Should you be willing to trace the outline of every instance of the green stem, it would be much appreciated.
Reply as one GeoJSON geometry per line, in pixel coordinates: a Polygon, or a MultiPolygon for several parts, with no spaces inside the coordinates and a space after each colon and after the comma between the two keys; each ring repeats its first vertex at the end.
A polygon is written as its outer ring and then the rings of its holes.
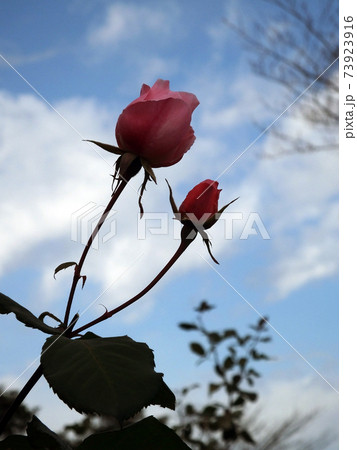
{"type": "Polygon", "coordinates": [[[113,315],[126,308],[141,298],[153,288],[168,271],[193,241],[197,235],[197,231],[193,229],[191,225],[184,225],[181,232],[181,241],[180,245],[173,256],[165,266],[153,280],[140,292],[132,298],[121,305],[117,307],[110,311],[106,311],[103,315],[98,318],[79,328],[73,331],[72,336],[78,335],[78,334],[94,325],[95,325],[113,316],[113,315]]]}
{"type": "Polygon", "coordinates": [[[68,324],[70,312],[73,300],[77,285],[81,277],[81,271],[87,255],[90,248],[96,236],[101,228],[107,217],[120,195],[123,191],[129,181],[138,171],[138,161],[134,160],[132,164],[128,168],[122,176],[119,184],[113,193],[111,198],[109,202],[91,235],[88,240],[81,257],[79,263],[75,267],[73,279],[67,303],[64,320],[64,325],[67,329],[68,324]]]}

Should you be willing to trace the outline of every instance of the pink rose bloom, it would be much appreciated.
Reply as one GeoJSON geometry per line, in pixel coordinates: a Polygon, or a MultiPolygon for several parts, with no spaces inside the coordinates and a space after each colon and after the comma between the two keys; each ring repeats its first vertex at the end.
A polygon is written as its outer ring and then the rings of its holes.
{"type": "Polygon", "coordinates": [[[143,84],[139,97],[130,103],[123,111],[118,119],[115,132],[118,145],[121,150],[129,152],[139,156],[147,161],[152,168],[170,166],[178,162],[190,148],[195,140],[194,131],[190,125],[193,111],[198,106],[199,102],[194,94],[183,92],[174,92],[169,89],[169,81],[158,79],[151,88],[147,85],[143,84]]]}
{"type": "Polygon", "coordinates": [[[218,183],[219,182],[207,179],[198,184],[189,192],[179,208],[179,212],[182,216],[182,218],[187,218],[191,220],[194,218],[199,221],[205,214],[205,222],[218,212],[218,201],[221,189],[218,189],[218,183]]]}

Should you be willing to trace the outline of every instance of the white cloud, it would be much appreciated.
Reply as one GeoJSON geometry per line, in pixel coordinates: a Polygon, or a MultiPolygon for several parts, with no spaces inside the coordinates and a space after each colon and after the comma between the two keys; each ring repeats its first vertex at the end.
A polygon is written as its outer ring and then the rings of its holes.
{"type": "MultiPolygon", "coordinates": [[[[221,72],[214,66],[214,71],[219,73],[213,73],[208,77],[206,73],[197,86],[197,94],[202,103],[202,109],[200,112],[200,123],[208,133],[236,133],[238,144],[239,142],[239,135],[242,131],[242,126],[250,126],[254,124],[268,123],[275,118],[271,109],[270,109],[263,104],[270,99],[280,95],[280,90],[266,81],[252,74],[242,76],[238,69],[235,75],[226,78],[226,72],[221,72]]],[[[260,125],[255,127],[259,134],[260,125]]]]}
{"type": "MultiPolygon", "coordinates": [[[[6,52],[6,59],[12,66],[18,67],[27,64],[31,64],[41,62],[52,58],[58,54],[58,51],[54,49],[48,49],[43,51],[28,53],[29,52],[23,53],[17,50],[12,49],[8,52],[6,52]]],[[[7,63],[0,57],[0,66],[6,66],[7,68],[7,63]]]]}
{"type": "MultiPolygon", "coordinates": [[[[104,184],[111,167],[86,144],[82,143],[80,139],[62,119],[42,102],[31,95],[10,96],[1,92],[0,101],[3,118],[0,131],[2,143],[0,160],[2,167],[6,169],[1,178],[1,190],[3,197],[1,205],[3,248],[0,266],[2,273],[10,268],[34,246],[61,235],[69,229],[70,213],[82,205],[89,193],[91,199],[98,201],[101,197],[93,182],[96,177],[98,187],[104,184]]],[[[57,105],[73,125],[86,132],[96,133],[100,128],[105,135],[104,120],[98,118],[95,106],[91,101],[80,103],[77,99],[57,105]],[[82,126],[91,115],[91,123],[87,123],[87,127],[82,126]]]]}
{"type": "Polygon", "coordinates": [[[332,152],[320,153],[305,155],[297,155],[271,160],[259,160],[251,172],[235,189],[243,199],[248,195],[252,206],[259,214],[271,238],[269,257],[264,277],[268,285],[269,299],[274,300],[284,299],[292,292],[297,290],[312,281],[336,275],[338,268],[338,166],[338,155],[332,152]]]}
{"type": "MultiPolygon", "coordinates": [[[[307,375],[300,378],[276,375],[262,382],[253,390],[258,392],[258,402],[247,405],[243,419],[247,423],[247,427],[252,433],[258,443],[258,448],[263,448],[263,443],[287,420],[292,419],[296,427],[298,420],[311,416],[310,420],[289,439],[285,443],[295,443],[291,448],[298,448],[295,442],[306,442],[311,444],[317,440],[326,439],[330,444],[325,450],[334,450],[339,429],[338,419],[339,401],[338,393],[334,391],[326,384],[318,378],[307,375]]],[[[207,397],[207,386],[212,380],[212,373],[203,365],[192,370],[192,379],[200,381],[200,388],[192,389],[184,400],[201,408],[207,401],[212,402],[216,401],[225,403],[227,399],[223,392],[219,391],[212,396],[207,397]]],[[[170,425],[177,423],[177,412],[168,413],[172,421],[170,425]]],[[[159,416],[164,412],[156,407],[151,410],[159,416]]],[[[186,385],[194,383],[188,381],[186,385]]]]}
{"type": "MultiPolygon", "coordinates": [[[[312,442],[322,436],[326,438],[326,433],[330,433],[332,438],[336,439],[338,435],[338,394],[320,380],[308,376],[298,379],[294,379],[278,378],[268,381],[260,392],[258,404],[252,408],[251,417],[258,416],[258,420],[260,424],[255,431],[260,438],[264,441],[264,437],[268,432],[268,430],[280,425],[286,420],[291,417],[303,417],[311,413],[316,413],[316,416],[310,420],[307,424],[294,438],[309,442],[312,442]]],[[[332,450],[335,446],[327,447],[332,450]]]]}
{"type": "MultiPolygon", "coordinates": [[[[265,181],[269,188],[266,195],[270,195],[271,218],[271,229],[273,238],[277,241],[276,249],[277,253],[276,262],[270,269],[270,275],[275,281],[276,290],[271,297],[284,298],[290,293],[312,281],[336,275],[338,270],[338,154],[332,151],[311,153],[307,155],[295,155],[273,161],[274,169],[265,171],[265,181]]],[[[323,143],[327,138],[326,134],[321,136],[321,130],[316,130],[312,124],[294,114],[284,117],[280,125],[280,129],[292,138],[302,136],[315,144],[323,143]]],[[[268,153],[273,153],[279,144],[274,137],[269,137],[266,142],[265,149],[268,153]]],[[[330,128],[329,133],[336,142],[336,130],[330,128]]],[[[261,165],[266,169],[269,163],[261,165]]]]}
{"type": "Polygon", "coordinates": [[[270,297],[273,299],[279,299],[284,298],[290,293],[300,288],[309,282],[336,275],[338,271],[338,234],[337,225],[338,221],[336,213],[337,205],[331,205],[333,211],[329,212],[335,221],[331,226],[324,224],[324,220],[330,219],[324,215],[321,217],[321,221],[314,226],[306,227],[295,242],[283,238],[277,249],[278,253],[277,263],[271,269],[271,274],[275,282],[276,292],[270,297]]]}
{"type": "Polygon", "coordinates": [[[116,2],[106,6],[103,10],[102,15],[89,26],[85,36],[85,42],[81,49],[81,59],[84,65],[92,67],[98,65],[102,66],[107,61],[114,72],[122,74],[118,79],[117,93],[127,96],[128,86],[137,87],[138,94],[142,83],[152,84],[159,78],[169,78],[181,71],[182,67],[175,44],[180,41],[184,32],[179,26],[181,10],[175,2],[169,2],[162,4],[140,5],[128,2],[116,2]],[[128,82],[123,84],[122,78],[126,73],[130,73],[128,82]],[[119,67],[115,69],[117,63],[119,67]]]}
{"type": "Polygon", "coordinates": [[[145,37],[149,33],[163,33],[167,34],[170,30],[170,26],[175,10],[168,3],[165,8],[155,8],[122,3],[112,3],[106,10],[103,22],[89,31],[87,38],[89,43],[94,46],[101,46],[116,45],[120,42],[130,40],[139,36],[145,37]]]}

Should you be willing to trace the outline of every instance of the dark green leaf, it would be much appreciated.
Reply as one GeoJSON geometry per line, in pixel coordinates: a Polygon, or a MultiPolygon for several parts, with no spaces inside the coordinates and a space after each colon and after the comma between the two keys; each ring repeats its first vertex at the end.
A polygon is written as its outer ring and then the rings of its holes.
{"type": "Polygon", "coordinates": [[[196,310],[195,311],[202,313],[208,311],[209,311],[215,308],[216,307],[212,305],[205,301],[202,301],[198,307],[194,309],[196,310]]]}
{"type": "Polygon", "coordinates": [[[234,402],[233,401],[233,406],[243,406],[245,402],[245,400],[242,396],[238,396],[234,402]]]}
{"type": "Polygon", "coordinates": [[[239,390],[236,385],[237,384],[231,383],[227,383],[226,385],[226,389],[228,393],[232,393],[240,391],[239,390]]]}
{"type": "Polygon", "coordinates": [[[250,325],[249,327],[255,331],[258,332],[266,331],[268,327],[268,317],[263,317],[258,320],[257,325],[250,325]]]}
{"type": "Polygon", "coordinates": [[[234,361],[233,360],[229,355],[225,360],[223,364],[224,369],[227,370],[231,369],[234,365],[234,361]]]}
{"type": "Polygon", "coordinates": [[[233,380],[232,380],[235,385],[236,383],[236,385],[240,383],[241,379],[241,375],[239,374],[237,374],[233,376],[233,380]]]}
{"type": "Polygon", "coordinates": [[[226,410],[223,415],[218,416],[217,419],[217,423],[220,425],[218,426],[222,429],[225,429],[229,427],[232,422],[231,412],[232,411],[226,410]]]}
{"type": "Polygon", "coordinates": [[[192,352],[200,356],[204,356],[205,355],[205,351],[201,344],[200,344],[196,342],[192,342],[191,344],[190,342],[190,347],[192,352]]]}
{"type": "Polygon", "coordinates": [[[235,329],[226,329],[223,334],[224,338],[226,338],[237,337],[237,333],[235,329]]]}
{"type": "MultiPolygon", "coordinates": [[[[173,393],[166,384],[163,380],[160,384],[159,389],[157,393],[152,399],[150,403],[151,404],[155,405],[159,405],[163,407],[167,407],[173,410],[175,410],[175,397],[173,393]]],[[[162,377],[162,374],[158,374],[161,375],[162,377]]]]}
{"type": "Polygon", "coordinates": [[[91,333],[87,333],[83,338],[72,340],[65,337],[54,338],[48,338],[45,343],[41,357],[44,375],[54,392],[69,406],[80,412],[93,413],[113,416],[123,420],[132,416],[143,408],[151,404],[156,404],[173,409],[175,405],[175,399],[174,395],[163,381],[162,374],[155,372],[153,353],[146,344],[136,342],[127,336],[107,338],[101,338],[91,333]]]}
{"type": "Polygon", "coordinates": [[[237,434],[236,428],[234,424],[235,423],[231,423],[229,427],[224,429],[223,430],[222,436],[225,441],[234,441],[236,440],[238,435],[237,434]]]}
{"type": "Polygon", "coordinates": [[[257,393],[254,392],[240,391],[241,396],[242,396],[247,399],[251,401],[256,401],[258,397],[257,393]]]}
{"type": "Polygon", "coordinates": [[[27,433],[29,437],[29,441],[33,449],[46,450],[71,450],[71,447],[65,442],[55,433],[47,427],[34,415],[32,421],[28,423],[27,429],[27,433]]]}
{"type": "Polygon", "coordinates": [[[247,358],[244,357],[239,359],[238,363],[242,370],[244,370],[245,367],[248,361],[247,358]]]}
{"type": "Polygon", "coordinates": [[[181,391],[182,395],[184,396],[188,394],[191,390],[196,389],[200,387],[200,384],[196,383],[194,383],[194,384],[183,388],[181,391]]]}
{"type": "MultiPolygon", "coordinates": [[[[208,427],[210,431],[216,431],[220,428],[220,424],[216,421],[211,421],[208,423],[208,427]]],[[[203,429],[207,428],[207,423],[206,421],[198,425],[203,429]]],[[[212,448],[211,446],[210,448],[212,448]]]]}
{"type": "Polygon", "coordinates": [[[86,334],[81,337],[81,339],[85,340],[86,339],[102,338],[100,336],[95,334],[95,333],[88,331],[86,334]]]}
{"type": "Polygon", "coordinates": [[[72,261],[73,262],[67,262],[63,263],[56,267],[55,271],[54,272],[54,279],[55,277],[55,276],[58,272],[74,265],[77,265],[77,263],[72,261]]]}
{"type": "Polygon", "coordinates": [[[260,360],[265,359],[263,360],[268,360],[269,358],[266,354],[257,352],[255,349],[253,349],[250,351],[251,357],[255,360],[260,360]]]}
{"type": "Polygon", "coordinates": [[[221,337],[219,333],[215,332],[212,332],[208,334],[208,336],[210,343],[215,344],[221,342],[221,337]]]}
{"type": "Polygon", "coordinates": [[[241,419],[243,415],[243,413],[242,409],[236,409],[232,411],[231,412],[232,418],[235,419],[241,419]]]}
{"type": "Polygon", "coordinates": [[[263,330],[267,325],[268,319],[268,317],[264,317],[262,318],[258,321],[258,325],[257,326],[259,330],[263,330]]]}
{"type": "Polygon", "coordinates": [[[178,437],[176,433],[153,417],[150,416],[120,431],[107,432],[95,434],[87,438],[78,448],[78,450],[107,450],[111,449],[136,450],[190,450],[190,448],[178,437]]]}
{"type": "Polygon", "coordinates": [[[209,405],[205,407],[202,412],[202,415],[208,417],[215,415],[217,409],[218,408],[212,405],[209,405]]]}
{"type": "Polygon", "coordinates": [[[239,437],[240,437],[246,442],[254,445],[255,443],[255,442],[249,433],[245,430],[244,430],[239,433],[239,437]]]}
{"type": "Polygon", "coordinates": [[[25,308],[21,305],[5,295],[0,292],[0,314],[5,314],[14,313],[19,321],[25,324],[26,326],[41,330],[45,333],[50,334],[60,334],[63,330],[60,328],[53,328],[47,325],[41,320],[32,314],[29,310],[25,308]]]}
{"type": "Polygon", "coordinates": [[[28,437],[19,435],[11,435],[6,438],[2,441],[0,443],[0,450],[33,450],[33,448],[30,444],[28,437]]]}
{"type": "Polygon", "coordinates": [[[257,377],[257,378],[261,376],[258,372],[253,369],[249,369],[248,373],[247,374],[248,376],[252,376],[257,377]]]}
{"type": "Polygon", "coordinates": [[[219,376],[223,376],[224,375],[224,371],[222,369],[220,365],[216,364],[214,367],[215,371],[219,376]]]}
{"type": "Polygon", "coordinates": [[[183,322],[178,324],[178,326],[182,329],[186,331],[195,330],[197,330],[198,326],[192,323],[186,323],[183,322]]]}
{"type": "Polygon", "coordinates": [[[187,424],[182,430],[181,432],[184,439],[189,440],[190,440],[192,432],[192,428],[191,424],[187,424]]]}
{"type": "Polygon", "coordinates": [[[251,335],[247,335],[244,337],[239,337],[237,338],[239,345],[243,346],[251,339],[251,335]]]}
{"type": "Polygon", "coordinates": [[[208,388],[209,392],[209,394],[212,394],[218,390],[222,387],[222,384],[210,383],[208,388]]]}
{"type": "Polygon", "coordinates": [[[195,410],[193,406],[193,405],[190,404],[186,404],[185,409],[186,415],[191,415],[195,414],[195,410]]]}

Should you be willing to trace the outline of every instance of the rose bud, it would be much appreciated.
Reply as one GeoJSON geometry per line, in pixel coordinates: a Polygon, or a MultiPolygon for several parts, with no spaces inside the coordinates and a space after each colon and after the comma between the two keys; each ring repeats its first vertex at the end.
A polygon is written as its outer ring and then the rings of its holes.
{"type": "Polygon", "coordinates": [[[181,216],[181,220],[189,219],[193,222],[197,222],[204,226],[204,223],[210,218],[218,212],[218,201],[221,189],[218,189],[218,181],[206,180],[197,185],[189,192],[179,208],[179,212],[181,216]]]}
{"type": "Polygon", "coordinates": [[[220,216],[227,207],[237,199],[233,200],[219,210],[218,209],[218,201],[221,189],[218,189],[218,183],[219,182],[207,179],[198,184],[189,192],[179,208],[178,210],[172,194],[172,190],[168,182],[170,193],[170,202],[175,216],[184,226],[189,227],[194,231],[193,239],[197,234],[198,231],[200,233],[214,262],[219,263],[213,256],[210,249],[211,243],[207,234],[204,230],[210,228],[216,223],[220,216]]]}
{"type": "Polygon", "coordinates": [[[147,85],[143,84],[139,98],[130,103],[122,112],[118,119],[115,132],[117,142],[121,151],[133,153],[146,161],[150,167],[161,167],[170,166],[178,162],[194,143],[195,138],[193,129],[190,125],[192,113],[199,103],[195,95],[184,92],[174,92],[169,89],[169,81],[158,79],[151,88],[147,85]]]}

